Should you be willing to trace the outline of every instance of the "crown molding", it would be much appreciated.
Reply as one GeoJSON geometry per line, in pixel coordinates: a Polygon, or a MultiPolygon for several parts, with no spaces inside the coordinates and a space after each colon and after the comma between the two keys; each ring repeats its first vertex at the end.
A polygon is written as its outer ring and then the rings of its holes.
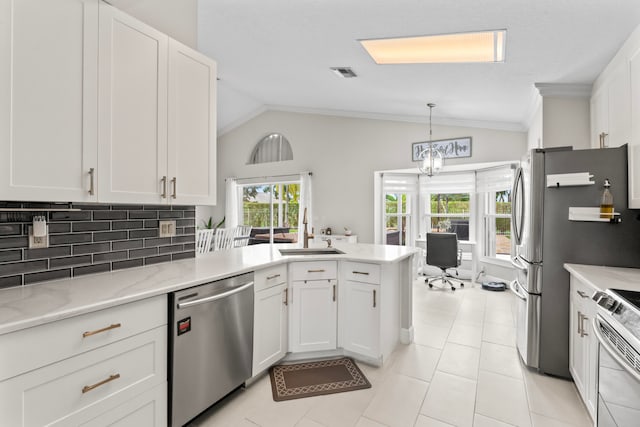
{"type": "MultiPolygon", "coordinates": [[[[275,111],[305,114],[312,114],[339,117],[359,118],[364,119],[392,121],[424,124],[428,122],[425,116],[399,115],[376,113],[313,108],[301,107],[294,107],[275,105],[266,105],[266,111],[275,111]]],[[[433,117],[433,124],[449,126],[479,128],[519,132],[524,132],[527,130],[522,123],[459,119],[440,117],[433,117]]]]}
{"type": "Polygon", "coordinates": [[[576,84],[554,83],[535,83],[534,85],[542,96],[575,97],[591,97],[592,84],[576,84]]]}

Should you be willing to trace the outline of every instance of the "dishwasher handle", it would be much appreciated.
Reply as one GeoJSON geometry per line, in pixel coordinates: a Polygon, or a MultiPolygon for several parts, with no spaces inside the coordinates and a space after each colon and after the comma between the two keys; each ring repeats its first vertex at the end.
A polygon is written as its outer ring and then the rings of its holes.
{"type": "Polygon", "coordinates": [[[215,301],[221,299],[225,298],[232,295],[240,292],[254,285],[253,280],[243,285],[228,291],[218,294],[195,300],[177,304],[177,309],[181,309],[201,304],[215,301]]]}

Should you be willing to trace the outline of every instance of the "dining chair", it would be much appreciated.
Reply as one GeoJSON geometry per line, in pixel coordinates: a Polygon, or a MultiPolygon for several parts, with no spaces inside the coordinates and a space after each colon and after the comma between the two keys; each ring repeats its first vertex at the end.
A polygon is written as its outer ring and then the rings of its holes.
{"type": "Polygon", "coordinates": [[[236,229],[234,240],[234,247],[240,247],[247,246],[249,242],[251,235],[252,226],[248,225],[239,225],[236,229]]]}
{"type": "Polygon", "coordinates": [[[212,242],[214,235],[214,230],[212,229],[197,230],[196,243],[196,253],[208,253],[211,249],[212,242]]]}
{"type": "Polygon", "coordinates": [[[214,245],[214,251],[224,250],[231,249],[233,245],[234,236],[236,231],[235,228],[217,228],[215,232],[214,245]]]}

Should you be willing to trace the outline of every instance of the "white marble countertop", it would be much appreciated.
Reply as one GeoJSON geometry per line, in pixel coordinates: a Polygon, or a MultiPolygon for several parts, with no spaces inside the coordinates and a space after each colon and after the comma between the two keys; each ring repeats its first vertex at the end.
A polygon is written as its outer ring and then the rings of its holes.
{"type": "MultiPolygon", "coordinates": [[[[281,256],[277,248],[298,247],[290,244],[267,245],[255,245],[219,252],[214,252],[192,259],[154,265],[41,283],[15,288],[0,290],[0,335],[18,330],[170,292],[277,264],[294,261],[330,260],[347,260],[380,263],[390,263],[399,261],[416,253],[417,249],[399,246],[342,243],[333,245],[346,253],[339,255],[309,255],[281,256]]],[[[327,247],[324,245],[309,245],[313,247],[327,247]]]]}
{"type": "Polygon", "coordinates": [[[603,291],[607,289],[615,289],[640,291],[640,269],[589,265],[573,264],[564,264],[564,268],[575,277],[593,287],[599,291],[603,291]]]}

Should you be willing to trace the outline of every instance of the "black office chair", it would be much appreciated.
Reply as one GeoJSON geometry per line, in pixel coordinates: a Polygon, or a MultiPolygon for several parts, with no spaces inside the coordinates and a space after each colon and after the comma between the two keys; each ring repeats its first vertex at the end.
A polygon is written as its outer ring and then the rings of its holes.
{"type": "MultiPolygon", "coordinates": [[[[453,292],[456,289],[454,285],[456,280],[460,286],[464,286],[463,282],[457,279],[447,272],[448,269],[456,268],[461,265],[462,251],[458,249],[458,241],[456,233],[427,233],[426,244],[427,249],[426,260],[426,264],[440,268],[441,272],[438,276],[424,279],[431,289],[435,281],[441,281],[443,286],[448,284],[453,292]]],[[[459,271],[455,270],[457,277],[459,271]]]]}

